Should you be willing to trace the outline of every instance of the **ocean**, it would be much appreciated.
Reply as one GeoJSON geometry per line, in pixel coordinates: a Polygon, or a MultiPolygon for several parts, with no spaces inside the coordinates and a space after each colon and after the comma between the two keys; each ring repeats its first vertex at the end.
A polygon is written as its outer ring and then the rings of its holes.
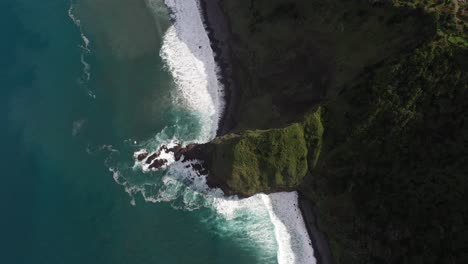
{"type": "Polygon", "coordinates": [[[68,263],[168,263],[314,263],[313,252],[297,203],[297,193],[260,194],[247,199],[223,196],[221,190],[208,188],[204,179],[189,168],[189,164],[176,161],[168,154],[169,165],[157,171],[152,171],[144,164],[135,161],[134,155],[140,151],[155,152],[161,145],[203,143],[214,138],[224,105],[222,84],[218,80],[218,71],[196,0],[113,0],[2,0],[0,4],[0,19],[3,39],[0,43],[1,91],[1,156],[0,229],[0,263],[68,263]]]}

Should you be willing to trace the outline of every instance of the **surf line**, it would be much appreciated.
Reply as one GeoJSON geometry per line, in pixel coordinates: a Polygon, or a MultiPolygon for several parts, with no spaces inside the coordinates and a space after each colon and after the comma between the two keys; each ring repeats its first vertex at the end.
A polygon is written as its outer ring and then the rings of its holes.
{"type": "MultiPolygon", "coordinates": [[[[80,55],[80,60],[83,67],[83,76],[79,78],[79,83],[84,86],[91,80],[91,66],[86,60],[86,56],[91,53],[90,44],[90,40],[83,32],[80,19],[77,18],[73,12],[74,10],[74,6],[73,1],[70,1],[70,6],[68,10],[68,16],[79,30],[82,41],[82,43],[78,46],[82,51],[80,55]]],[[[94,92],[87,88],[88,95],[94,99],[97,97],[94,92]]]]}
{"type": "Polygon", "coordinates": [[[167,31],[164,37],[163,45],[160,54],[166,63],[171,74],[176,84],[177,94],[179,101],[187,108],[199,114],[201,118],[201,133],[197,143],[203,143],[212,140],[216,135],[218,124],[224,109],[224,90],[222,85],[219,80],[219,68],[215,61],[215,56],[210,44],[210,40],[204,26],[201,9],[197,0],[186,0],[182,1],[174,0],[165,0],[166,5],[170,11],[173,24],[167,31]]]}
{"type": "MultiPolygon", "coordinates": [[[[218,70],[210,44],[209,38],[203,23],[203,16],[198,0],[166,0],[165,2],[171,11],[171,16],[175,25],[167,31],[161,56],[165,59],[182,96],[186,101],[187,106],[193,110],[207,114],[209,118],[203,120],[203,126],[211,126],[211,131],[205,131],[206,134],[202,136],[202,142],[211,140],[215,135],[224,105],[222,88],[218,78],[218,70]]],[[[280,264],[307,263],[315,263],[312,246],[300,211],[298,207],[298,196],[296,192],[290,193],[279,193],[267,195],[261,194],[260,196],[269,214],[269,218],[275,229],[275,236],[278,247],[277,259],[280,264]]],[[[242,203],[239,199],[235,204],[242,203]]]]}

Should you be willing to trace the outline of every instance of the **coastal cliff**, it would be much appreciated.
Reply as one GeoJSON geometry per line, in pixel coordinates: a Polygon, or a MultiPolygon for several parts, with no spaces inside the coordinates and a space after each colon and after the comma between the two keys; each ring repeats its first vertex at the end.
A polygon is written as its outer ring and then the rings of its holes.
{"type": "Polygon", "coordinates": [[[268,193],[280,191],[295,191],[317,162],[320,152],[322,142],[323,128],[320,117],[322,109],[318,108],[313,112],[306,115],[302,123],[294,123],[284,128],[263,130],[250,130],[237,134],[230,134],[219,137],[207,144],[201,145],[196,148],[203,154],[194,154],[193,150],[189,151],[189,155],[203,159],[210,172],[209,182],[216,186],[216,183],[224,183],[226,187],[224,188],[225,192],[247,196],[261,192],[268,193]]]}
{"type": "Polygon", "coordinates": [[[464,1],[420,1],[416,0],[372,1],[365,0],[295,1],[284,0],[252,1],[225,0],[218,2],[227,21],[228,35],[223,35],[221,43],[212,44],[222,51],[224,67],[223,76],[228,89],[228,104],[219,137],[206,144],[192,147],[189,156],[204,160],[209,173],[209,184],[221,187],[226,193],[247,196],[260,192],[296,190],[313,202],[317,227],[325,233],[334,263],[460,263],[467,261],[468,183],[468,52],[468,4],[464,1]]]}

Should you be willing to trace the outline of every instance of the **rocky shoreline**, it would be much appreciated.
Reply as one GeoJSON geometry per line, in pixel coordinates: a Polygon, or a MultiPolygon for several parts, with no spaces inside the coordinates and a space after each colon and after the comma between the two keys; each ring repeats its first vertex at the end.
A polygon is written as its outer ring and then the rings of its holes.
{"type": "Polygon", "coordinates": [[[308,199],[300,192],[298,192],[299,196],[298,195],[299,208],[304,219],[305,225],[313,246],[314,251],[314,255],[318,264],[329,264],[333,263],[331,256],[329,245],[325,234],[319,230],[314,212],[314,207],[312,202],[308,199]]]}
{"type": "Polygon", "coordinates": [[[208,34],[211,43],[211,47],[214,53],[215,60],[219,68],[219,80],[223,86],[224,90],[225,109],[221,116],[217,133],[217,136],[221,136],[229,133],[234,126],[234,113],[238,106],[239,95],[235,88],[235,84],[232,75],[232,58],[231,49],[229,43],[231,40],[230,27],[221,5],[222,0],[199,0],[199,4],[203,17],[205,28],[208,34]]]}
{"type": "MultiPolygon", "coordinates": [[[[220,136],[230,133],[235,124],[234,113],[238,106],[239,95],[236,91],[234,81],[232,77],[232,63],[231,50],[229,44],[231,37],[229,23],[225,17],[221,4],[222,0],[199,0],[200,5],[204,18],[204,23],[210,39],[212,48],[215,54],[215,60],[220,68],[220,80],[224,86],[226,107],[219,124],[217,135],[220,136]]],[[[328,264],[332,263],[331,255],[328,243],[324,233],[319,230],[313,210],[313,203],[299,192],[298,202],[314,250],[314,255],[318,264],[328,264]]],[[[188,159],[205,159],[202,148],[189,145],[184,153],[188,155],[188,159]]],[[[212,187],[220,187],[225,193],[230,194],[231,192],[226,184],[219,182],[215,182],[208,176],[208,184],[212,187]]],[[[205,174],[209,172],[204,168],[197,172],[205,174]]]]}
{"type": "Polygon", "coordinates": [[[458,142],[465,141],[467,128],[463,118],[467,78],[465,73],[468,42],[466,31],[468,24],[453,15],[453,3],[435,5],[419,1],[325,1],[282,1],[199,0],[198,7],[202,12],[226,92],[225,114],[218,112],[221,120],[217,138],[196,148],[210,173],[208,179],[211,186],[222,187],[223,182],[235,192],[248,197],[261,192],[265,193],[299,189],[301,195],[299,201],[318,263],[330,263],[332,259],[327,243],[332,250],[334,261],[341,263],[387,262],[399,263],[403,260],[429,263],[450,256],[459,262],[466,257],[461,249],[467,239],[462,233],[465,213],[461,194],[468,186],[459,176],[466,170],[459,158],[467,152],[458,142]],[[442,214],[440,204],[446,209],[442,214]]]}
{"type": "MultiPolygon", "coordinates": [[[[232,68],[235,63],[233,60],[230,46],[231,36],[229,21],[227,20],[222,7],[222,0],[199,0],[199,7],[203,15],[205,28],[208,34],[217,65],[219,68],[218,77],[224,88],[224,92],[225,108],[220,120],[218,129],[217,136],[222,136],[232,132],[235,125],[235,115],[238,111],[240,94],[235,88],[235,80],[233,79],[232,68]]],[[[200,175],[208,175],[211,161],[210,150],[210,143],[205,144],[190,144],[184,147],[179,144],[172,146],[161,146],[156,152],[148,152],[144,150],[135,153],[134,157],[135,161],[143,164],[150,170],[157,170],[166,167],[170,162],[165,158],[168,154],[173,155],[175,161],[183,161],[202,160],[203,164],[197,162],[186,165],[191,167],[200,175]]],[[[298,199],[299,206],[313,247],[316,263],[323,264],[327,264],[332,263],[332,260],[328,242],[324,233],[319,230],[314,212],[313,202],[299,192],[298,199]]],[[[211,187],[221,188],[226,195],[232,195],[236,194],[230,189],[228,185],[215,177],[207,177],[207,184],[211,187]]]]}

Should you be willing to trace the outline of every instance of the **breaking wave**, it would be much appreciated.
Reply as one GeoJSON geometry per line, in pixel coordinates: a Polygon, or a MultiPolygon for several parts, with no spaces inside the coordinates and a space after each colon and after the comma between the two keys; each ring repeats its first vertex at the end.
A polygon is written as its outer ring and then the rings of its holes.
{"type": "Polygon", "coordinates": [[[177,93],[175,105],[182,105],[195,112],[201,114],[202,129],[199,140],[201,142],[206,142],[215,137],[218,128],[218,124],[224,108],[224,100],[223,89],[218,79],[218,69],[216,65],[208,36],[205,30],[203,22],[197,1],[193,0],[184,1],[166,0],[165,3],[169,7],[174,23],[167,31],[164,37],[163,45],[160,54],[166,63],[173,78],[176,84],[177,93]]]}
{"type": "MultiPolygon", "coordinates": [[[[260,248],[258,263],[300,264],[315,263],[312,247],[298,205],[298,193],[259,194],[246,199],[235,197],[225,197],[223,192],[219,189],[208,187],[205,176],[199,174],[191,168],[200,161],[176,161],[174,154],[162,151],[160,158],[167,160],[167,164],[154,171],[144,162],[136,159],[129,161],[125,153],[112,150],[106,162],[116,182],[122,185],[131,198],[131,204],[136,205],[136,198],[141,196],[145,201],[154,203],[163,202],[170,203],[174,208],[186,210],[206,209],[214,212],[210,218],[202,220],[220,236],[225,236],[237,241],[239,245],[260,248]]],[[[147,6],[152,9],[156,16],[162,12],[163,8],[169,8],[173,24],[165,33],[160,54],[174,80],[173,104],[191,113],[192,120],[196,120],[197,125],[181,120],[174,120],[173,124],[166,127],[153,138],[139,143],[129,140],[128,147],[135,157],[142,153],[154,153],[163,146],[171,147],[177,144],[202,143],[212,140],[216,135],[218,124],[224,108],[224,99],[223,88],[218,78],[218,70],[203,21],[198,0],[166,0],[163,4],[161,0],[146,0],[147,6]],[[198,127],[196,137],[186,135],[194,126],[198,127]]],[[[74,18],[72,6],[68,13],[79,28],[81,22],[74,18]]],[[[89,52],[89,42],[83,34],[84,51],[89,52]]],[[[84,62],[85,73],[89,69],[84,62]]]]}

